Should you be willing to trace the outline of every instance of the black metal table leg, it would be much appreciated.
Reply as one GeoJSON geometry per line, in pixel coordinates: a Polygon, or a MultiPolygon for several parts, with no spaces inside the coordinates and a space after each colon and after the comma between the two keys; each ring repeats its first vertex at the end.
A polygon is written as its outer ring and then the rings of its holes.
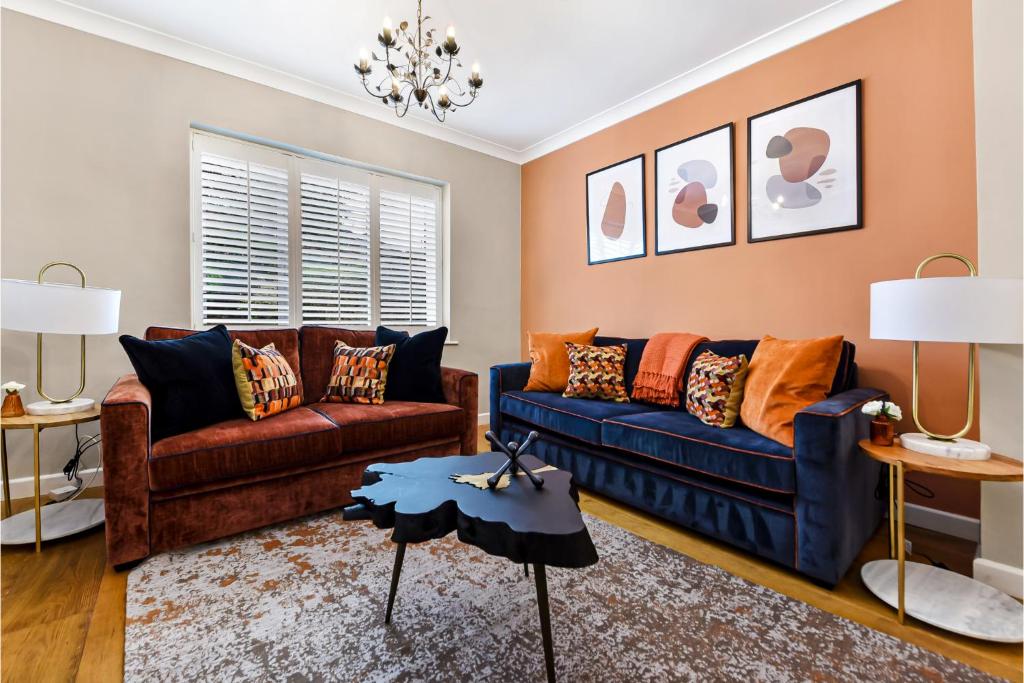
{"type": "Polygon", "coordinates": [[[544,564],[534,564],[534,570],[540,616],[547,677],[548,682],[552,683],[556,680],[551,629],[545,568],[544,564]]]}
{"type": "Polygon", "coordinates": [[[396,595],[406,547],[406,543],[398,543],[396,553],[390,589],[385,618],[385,624],[390,624],[393,607],[396,595]]]}

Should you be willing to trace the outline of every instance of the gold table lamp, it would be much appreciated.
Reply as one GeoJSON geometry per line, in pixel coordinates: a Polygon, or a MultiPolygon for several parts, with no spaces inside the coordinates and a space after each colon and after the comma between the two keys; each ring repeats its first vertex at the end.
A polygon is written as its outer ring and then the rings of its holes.
{"type": "Polygon", "coordinates": [[[943,253],[925,259],[917,267],[914,278],[871,283],[870,335],[872,339],[904,340],[913,342],[912,417],[920,432],[900,435],[903,447],[920,453],[962,459],[983,460],[990,458],[990,448],[985,444],[962,438],[971,428],[974,418],[974,387],[977,344],[1022,344],[1024,298],[1021,279],[979,277],[972,260],[959,254],[943,253]],[[919,411],[919,344],[925,342],[968,342],[967,416],[964,426],[953,434],[943,434],[927,430],[921,423],[919,411]],[[941,259],[952,259],[966,265],[969,275],[965,277],[921,277],[926,265],[941,259]]]}
{"type": "Polygon", "coordinates": [[[46,400],[29,404],[25,410],[31,415],[55,415],[89,410],[96,403],[93,399],[81,397],[86,382],[86,335],[112,334],[118,331],[119,308],[121,291],[88,287],[83,271],[71,263],[59,261],[47,264],[40,270],[36,282],[7,279],[3,279],[0,288],[2,295],[2,325],[4,329],[37,333],[36,374],[38,394],[46,400]],[[80,336],[80,378],[77,392],[66,398],[53,398],[43,388],[43,334],[71,334],[80,336]],[[47,270],[58,266],[70,267],[80,276],[81,285],[76,285],[43,282],[47,270]]]}

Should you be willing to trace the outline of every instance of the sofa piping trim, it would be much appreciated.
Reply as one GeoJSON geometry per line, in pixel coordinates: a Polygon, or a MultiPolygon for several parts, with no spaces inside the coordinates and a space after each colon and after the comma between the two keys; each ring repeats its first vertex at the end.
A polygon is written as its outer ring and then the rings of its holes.
{"type": "Polygon", "coordinates": [[[737,452],[780,460],[786,460],[790,461],[794,460],[794,455],[782,456],[737,448],[700,439],[676,434],[662,430],[619,422],[617,422],[613,419],[608,419],[603,422],[625,427],[662,434],[669,437],[690,441],[737,452]]]}

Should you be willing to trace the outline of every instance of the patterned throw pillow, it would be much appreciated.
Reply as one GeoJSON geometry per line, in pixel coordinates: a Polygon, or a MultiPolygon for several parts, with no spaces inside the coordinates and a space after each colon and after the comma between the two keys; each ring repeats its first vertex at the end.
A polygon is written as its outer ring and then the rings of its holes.
{"type": "Polygon", "coordinates": [[[625,344],[613,346],[591,346],[565,342],[569,360],[570,371],[567,386],[562,395],[569,398],[595,399],[628,404],[629,400],[625,385],[624,368],[627,348],[625,344]]]}
{"type": "Polygon", "coordinates": [[[706,349],[694,362],[687,382],[686,403],[686,410],[706,424],[723,428],[734,427],[740,408],[748,367],[747,357],[742,354],[731,357],[722,357],[706,349]]]}
{"type": "Polygon", "coordinates": [[[302,397],[298,387],[296,376],[284,356],[271,343],[259,350],[236,339],[232,346],[232,361],[235,383],[242,406],[246,414],[251,420],[256,421],[285,411],[298,406],[302,403],[302,397]]]}
{"type": "Polygon", "coordinates": [[[383,404],[388,370],[388,365],[395,351],[395,344],[376,347],[351,347],[340,341],[336,341],[332,370],[326,393],[322,400],[329,402],[371,404],[383,404]]]}

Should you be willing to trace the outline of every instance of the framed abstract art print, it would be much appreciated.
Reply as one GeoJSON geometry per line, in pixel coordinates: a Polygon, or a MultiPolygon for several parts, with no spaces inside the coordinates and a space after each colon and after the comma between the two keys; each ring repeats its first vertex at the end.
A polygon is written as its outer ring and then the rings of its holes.
{"type": "Polygon", "coordinates": [[[861,82],[857,80],[748,118],[748,241],[754,242],[862,228],[862,181],[860,99],[861,82]]]}
{"type": "Polygon", "coordinates": [[[656,254],[660,255],[735,244],[733,200],[733,124],[730,123],[661,148],[655,151],[655,180],[656,254]]]}
{"type": "Polygon", "coordinates": [[[587,174],[586,181],[588,265],[598,264],[646,256],[645,191],[645,156],[641,154],[587,174]]]}

